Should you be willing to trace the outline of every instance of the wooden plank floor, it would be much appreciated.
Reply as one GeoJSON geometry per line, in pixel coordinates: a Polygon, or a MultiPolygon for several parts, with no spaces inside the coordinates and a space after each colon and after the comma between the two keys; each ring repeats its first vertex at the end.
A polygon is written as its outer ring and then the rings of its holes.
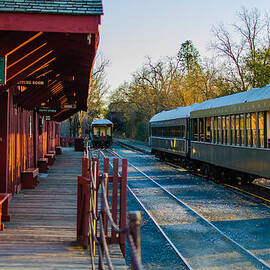
{"type": "MultiPolygon", "coordinates": [[[[14,196],[10,203],[11,222],[5,222],[5,230],[0,233],[0,270],[23,269],[90,269],[90,261],[88,251],[81,248],[76,242],[76,206],[77,176],[81,174],[81,161],[82,153],[73,151],[73,148],[63,148],[63,154],[59,156],[53,166],[50,168],[48,176],[40,178],[40,184],[33,190],[23,190],[14,196]]],[[[126,269],[124,260],[117,244],[109,247],[115,269],[126,269]]]]}

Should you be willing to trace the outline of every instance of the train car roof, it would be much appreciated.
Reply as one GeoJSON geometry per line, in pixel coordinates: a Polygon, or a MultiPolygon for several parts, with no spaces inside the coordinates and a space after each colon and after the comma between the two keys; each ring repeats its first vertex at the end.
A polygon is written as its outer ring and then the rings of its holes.
{"type": "MultiPolygon", "coordinates": [[[[209,110],[209,115],[221,115],[225,113],[236,112],[246,112],[254,110],[254,111],[258,110],[263,109],[262,105],[254,104],[264,100],[270,100],[270,85],[266,85],[265,87],[259,88],[254,88],[250,90],[243,92],[221,97],[205,101],[200,104],[196,103],[190,106],[184,107],[179,107],[175,109],[167,111],[163,111],[155,115],[150,119],[150,123],[160,122],[165,121],[174,120],[184,118],[189,118],[192,114],[192,117],[203,116],[205,110],[209,110]],[[234,105],[242,105],[237,108],[236,109],[234,105]],[[228,110],[223,110],[224,106],[228,110]],[[253,104],[252,108],[249,104],[253,104]]],[[[266,106],[269,106],[267,102],[266,106]]]]}
{"type": "Polygon", "coordinates": [[[237,113],[257,111],[264,110],[267,106],[269,109],[270,91],[270,85],[266,85],[265,87],[258,88],[254,88],[250,90],[243,92],[221,97],[205,101],[197,105],[194,109],[191,114],[192,118],[194,116],[213,115],[221,115],[233,113],[237,113]],[[263,103],[260,101],[264,101],[263,103]]]}
{"type": "Polygon", "coordinates": [[[172,120],[180,119],[185,118],[189,118],[190,116],[190,112],[194,110],[198,105],[196,102],[195,104],[185,107],[179,107],[175,109],[167,111],[163,111],[155,115],[150,119],[150,123],[157,122],[172,120]]]}
{"type": "Polygon", "coordinates": [[[91,124],[92,125],[112,125],[113,124],[110,120],[106,119],[96,119],[98,120],[94,120],[91,124]]]}
{"type": "Polygon", "coordinates": [[[230,95],[217,98],[205,101],[201,103],[196,107],[194,111],[208,109],[219,107],[227,106],[231,105],[244,103],[267,99],[270,99],[270,85],[260,88],[254,88],[250,90],[243,92],[230,95]]]}

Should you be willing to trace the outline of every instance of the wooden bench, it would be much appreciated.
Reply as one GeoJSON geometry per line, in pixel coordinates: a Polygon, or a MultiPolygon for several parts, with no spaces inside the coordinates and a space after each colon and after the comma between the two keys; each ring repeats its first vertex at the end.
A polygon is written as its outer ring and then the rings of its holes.
{"type": "Polygon", "coordinates": [[[5,193],[0,193],[0,231],[3,231],[4,229],[4,224],[2,224],[2,221],[10,221],[10,215],[8,213],[8,207],[9,199],[11,198],[11,194],[5,193]]]}
{"type": "Polygon", "coordinates": [[[39,182],[38,179],[39,169],[37,168],[29,168],[24,171],[23,171],[21,175],[22,187],[24,189],[33,189],[37,186],[39,182]]]}
{"type": "Polygon", "coordinates": [[[49,166],[53,165],[53,164],[55,160],[55,154],[51,153],[47,153],[47,155],[46,153],[44,157],[48,159],[48,165],[51,165],[49,166]]]}
{"type": "Polygon", "coordinates": [[[38,164],[39,172],[42,173],[48,173],[48,159],[46,158],[41,158],[38,160],[38,164]]]}
{"type": "Polygon", "coordinates": [[[53,155],[52,157],[53,159],[53,163],[56,159],[56,152],[54,151],[48,151],[48,154],[53,155]]]}
{"type": "Polygon", "coordinates": [[[62,150],[61,146],[56,146],[55,149],[56,155],[61,155],[62,154],[62,150]]]}

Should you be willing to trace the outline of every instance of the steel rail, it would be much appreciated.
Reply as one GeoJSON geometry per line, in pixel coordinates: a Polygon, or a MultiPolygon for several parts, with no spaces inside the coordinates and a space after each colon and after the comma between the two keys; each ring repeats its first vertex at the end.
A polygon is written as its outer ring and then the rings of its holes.
{"type": "MultiPolygon", "coordinates": [[[[105,214],[107,215],[109,223],[111,224],[114,230],[118,233],[124,233],[126,234],[126,238],[130,246],[131,250],[131,256],[134,261],[136,269],[141,270],[139,269],[143,269],[141,262],[138,258],[137,253],[136,246],[133,239],[131,235],[128,227],[123,228],[125,229],[120,229],[116,223],[114,222],[111,214],[109,205],[107,199],[105,190],[104,181],[100,182],[102,183],[101,184],[102,202],[103,207],[101,207],[105,209],[105,214]]],[[[103,232],[102,239],[104,238],[105,240],[104,233],[102,223],[101,221],[100,230],[102,229],[102,234],[103,232]]],[[[105,155],[102,150],[99,149],[99,151],[105,158],[105,155]]],[[[111,167],[113,167],[110,161],[109,163],[111,167]]],[[[100,215],[101,220],[102,219],[102,215],[100,215]]],[[[103,175],[103,179],[104,180],[104,176],[103,175]]]]}
{"type": "MultiPolygon", "coordinates": [[[[136,195],[128,185],[127,186],[128,189],[141,206],[153,222],[166,240],[170,245],[177,255],[178,255],[185,265],[189,270],[193,270],[193,269],[177,248],[170,239],[164,231],[156,221],[151,214],[146,208],[136,195]]],[[[116,156],[121,157],[117,154],[112,150],[111,150],[116,156]]],[[[103,155],[105,158],[105,154],[100,150],[100,151],[103,155]]],[[[109,162],[111,167],[113,167],[112,166],[111,162],[109,162]]]]}
{"type": "MultiPolygon", "coordinates": [[[[270,200],[268,199],[253,193],[245,190],[239,187],[237,187],[232,184],[222,183],[222,182],[217,184],[232,190],[235,192],[237,192],[244,196],[246,195],[246,196],[261,200],[262,201],[264,206],[268,208],[270,208],[270,200]]],[[[167,164],[172,167],[176,168],[177,170],[182,172],[186,172],[198,177],[205,178],[205,177],[203,174],[189,170],[171,162],[166,161],[165,164],[167,164]]],[[[265,189],[270,189],[270,187],[267,187],[261,184],[254,184],[252,183],[251,185],[259,186],[265,189]]],[[[215,183],[217,183],[213,180],[210,181],[212,181],[215,183]]]]}
{"type": "MultiPolygon", "coordinates": [[[[209,225],[216,230],[222,235],[241,249],[252,257],[259,262],[264,266],[270,269],[270,265],[266,262],[257,257],[252,253],[240,244],[228,236],[212,223],[205,218],[183,201],[177,197],[168,190],[158,183],[152,178],[146,174],[134,165],[133,164],[129,162],[129,165],[142,174],[151,181],[158,186],[172,197],[177,201],[183,205],[187,208],[194,213],[203,220],[209,225]]],[[[112,150],[111,150],[114,154],[121,158],[124,158],[121,156],[116,152],[112,150]]]]}

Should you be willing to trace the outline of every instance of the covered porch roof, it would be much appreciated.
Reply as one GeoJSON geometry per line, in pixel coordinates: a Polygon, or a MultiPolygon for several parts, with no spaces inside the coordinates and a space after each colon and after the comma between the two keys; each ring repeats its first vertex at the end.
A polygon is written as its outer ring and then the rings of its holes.
{"type": "Polygon", "coordinates": [[[0,86],[0,92],[8,90],[13,93],[15,103],[24,108],[37,111],[43,114],[50,115],[52,120],[60,121],[64,120],[80,110],[87,110],[87,100],[90,81],[90,77],[99,40],[100,17],[102,13],[102,5],[101,0],[75,1],[37,1],[26,0],[22,1],[3,1],[5,6],[0,3],[0,56],[6,60],[6,83],[0,86]]]}

